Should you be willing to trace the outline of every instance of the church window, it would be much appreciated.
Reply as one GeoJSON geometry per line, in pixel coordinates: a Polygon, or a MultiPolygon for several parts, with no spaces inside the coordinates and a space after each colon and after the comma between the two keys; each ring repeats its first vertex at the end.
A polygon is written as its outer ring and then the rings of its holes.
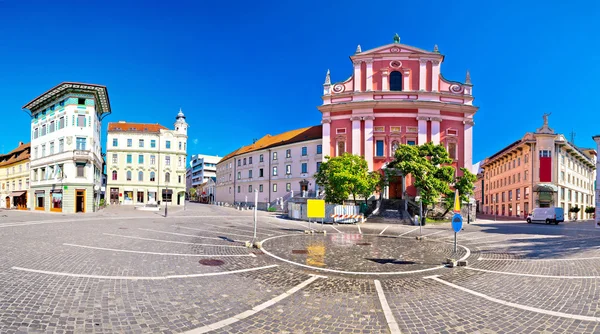
{"type": "Polygon", "coordinates": [[[402,91],[402,75],[401,73],[397,71],[393,71],[390,75],[390,91],[402,91]]]}

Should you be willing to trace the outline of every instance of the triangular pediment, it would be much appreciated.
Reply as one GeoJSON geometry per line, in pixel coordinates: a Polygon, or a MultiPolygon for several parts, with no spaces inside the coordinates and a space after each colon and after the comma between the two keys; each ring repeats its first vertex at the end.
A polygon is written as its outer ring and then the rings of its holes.
{"type": "Polygon", "coordinates": [[[414,53],[421,54],[433,54],[437,55],[438,53],[433,52],[407,45],[398,43],[392,43],[387,45],[382,46],[355,54],[355,56],[362,55],[360,56],[367,55],[375,55],[398,54],[407,53],[416,54],[414,53]]]}

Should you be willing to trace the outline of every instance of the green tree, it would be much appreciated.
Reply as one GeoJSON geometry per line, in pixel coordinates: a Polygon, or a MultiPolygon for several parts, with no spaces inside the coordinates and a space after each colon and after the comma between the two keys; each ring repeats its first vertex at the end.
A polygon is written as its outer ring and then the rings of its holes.
{"type": "Polygon", "coordinates": [[[452,188],[458,189],[460,197],[462,201],[467,201],[469,195],[473,194],[473,184],[476,180],[476,176],[466,169],[461,167],[462,175],[458,177],[455,176],[455,168],[449,164],[453,162],[444,146],[440,145],[435,145],[430,142],[419,146],[411,145],[401,145],[395,152],[394,160],[388,164],[388,168],[393,168],[399,171],[405,176],[411,175],[413,179],[413,184],[419,191],[419,195],[423,204],[423,214],[426,215],[431,206],[443,199],[448,209],[452,206],[454,199],[454,192],[452,188]]]}
{"type": "Polygon", "coordinates": [[[595,211],[595,207],[586,207],[585,212],[585,213],[589,214],[593,214],[595,211]]]}
{"type": "Polygon", "coordinates": [[[189,192],[190,200],[194,199],[196,195],[196,188],[193,187],[189,189],[189,192]]]}
{"type": "Polygon", "coordinates": [[[379,183],[380,177],[379,173],[373,172],[369,172],[367,162],[363,157],[346,153],[345,155],[331,158],[326,156],[326,161],[321,164],[320,169],[315,175],[316,184],[324,188],[325,194],[325,200],[329,203],[337,203],[341,204],[351,196],[356,204],[356,196],[362,196],[365,200],[376,190],[379,183]]]}

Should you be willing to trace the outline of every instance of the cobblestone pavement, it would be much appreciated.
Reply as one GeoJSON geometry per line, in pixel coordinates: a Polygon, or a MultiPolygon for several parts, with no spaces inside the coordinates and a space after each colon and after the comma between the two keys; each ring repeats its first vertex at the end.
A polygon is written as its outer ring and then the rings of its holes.
{"type": "Polygon", "coordinates": [[[395,224],[325,225],[281,219],[274,214],[259,211],[256,241],[262,241],[262,250],[245,248],[245,243],[254,239],[252,212],[198,204],[188,204],[187,208],[170,208],[168,218],[161,212],[136,211],[129,207],[110,207],[99,212],[85,215],[0,211],[0,333],[344,333],[600,333],[600,231],[590,222],[567,223],[558,225],[530,224],[520,221],[497,222],[482,220],[467,226],[458,235],[458,253],[453,252],[453,233],[449,224],[427,225],[422,228],[395,224]],[[448,258],[467,259],[468,267],[447,268],[443,263],[448,258]],[[415,240],[421,234],[426,240],[415,240]],[[317,233],[304,233],[313,228],[317,233]]]}

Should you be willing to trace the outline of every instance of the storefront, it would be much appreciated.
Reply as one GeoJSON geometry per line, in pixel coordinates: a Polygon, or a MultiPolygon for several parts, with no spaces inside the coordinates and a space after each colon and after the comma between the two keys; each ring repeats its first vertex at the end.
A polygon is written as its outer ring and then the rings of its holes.
{"type": "Polygon", "coordinates": [[[156,203],[156,192],[154,191],[148,191],[148,203],[156,203]]]}
{"type": "Polygon", "coordinates": [[[125,190],[123,194],[123,204],[129,205],[133,204],[133,190],[129,189],[130,190],[125,190]]]}
{"type": "Polygon", "coordinates": [[[36,190],[35,193],[35,210],[45,211],[45,191],[41,190],[36,190]]]}
{"type": "Polygon", "coordinates": [[[63,204],[63,194],[62,190],[52,190],[50,196],[51,204],[50,211],[55,212],[62,212],[63,204]]]}
{"type": "Polygon", "coordinates": [[[14,191],[16,192],[12,192],[9,196],[12,202],[10,207],[16,208],[20,210],[26,210],[27,208],[27,191],[14,191]]]}

